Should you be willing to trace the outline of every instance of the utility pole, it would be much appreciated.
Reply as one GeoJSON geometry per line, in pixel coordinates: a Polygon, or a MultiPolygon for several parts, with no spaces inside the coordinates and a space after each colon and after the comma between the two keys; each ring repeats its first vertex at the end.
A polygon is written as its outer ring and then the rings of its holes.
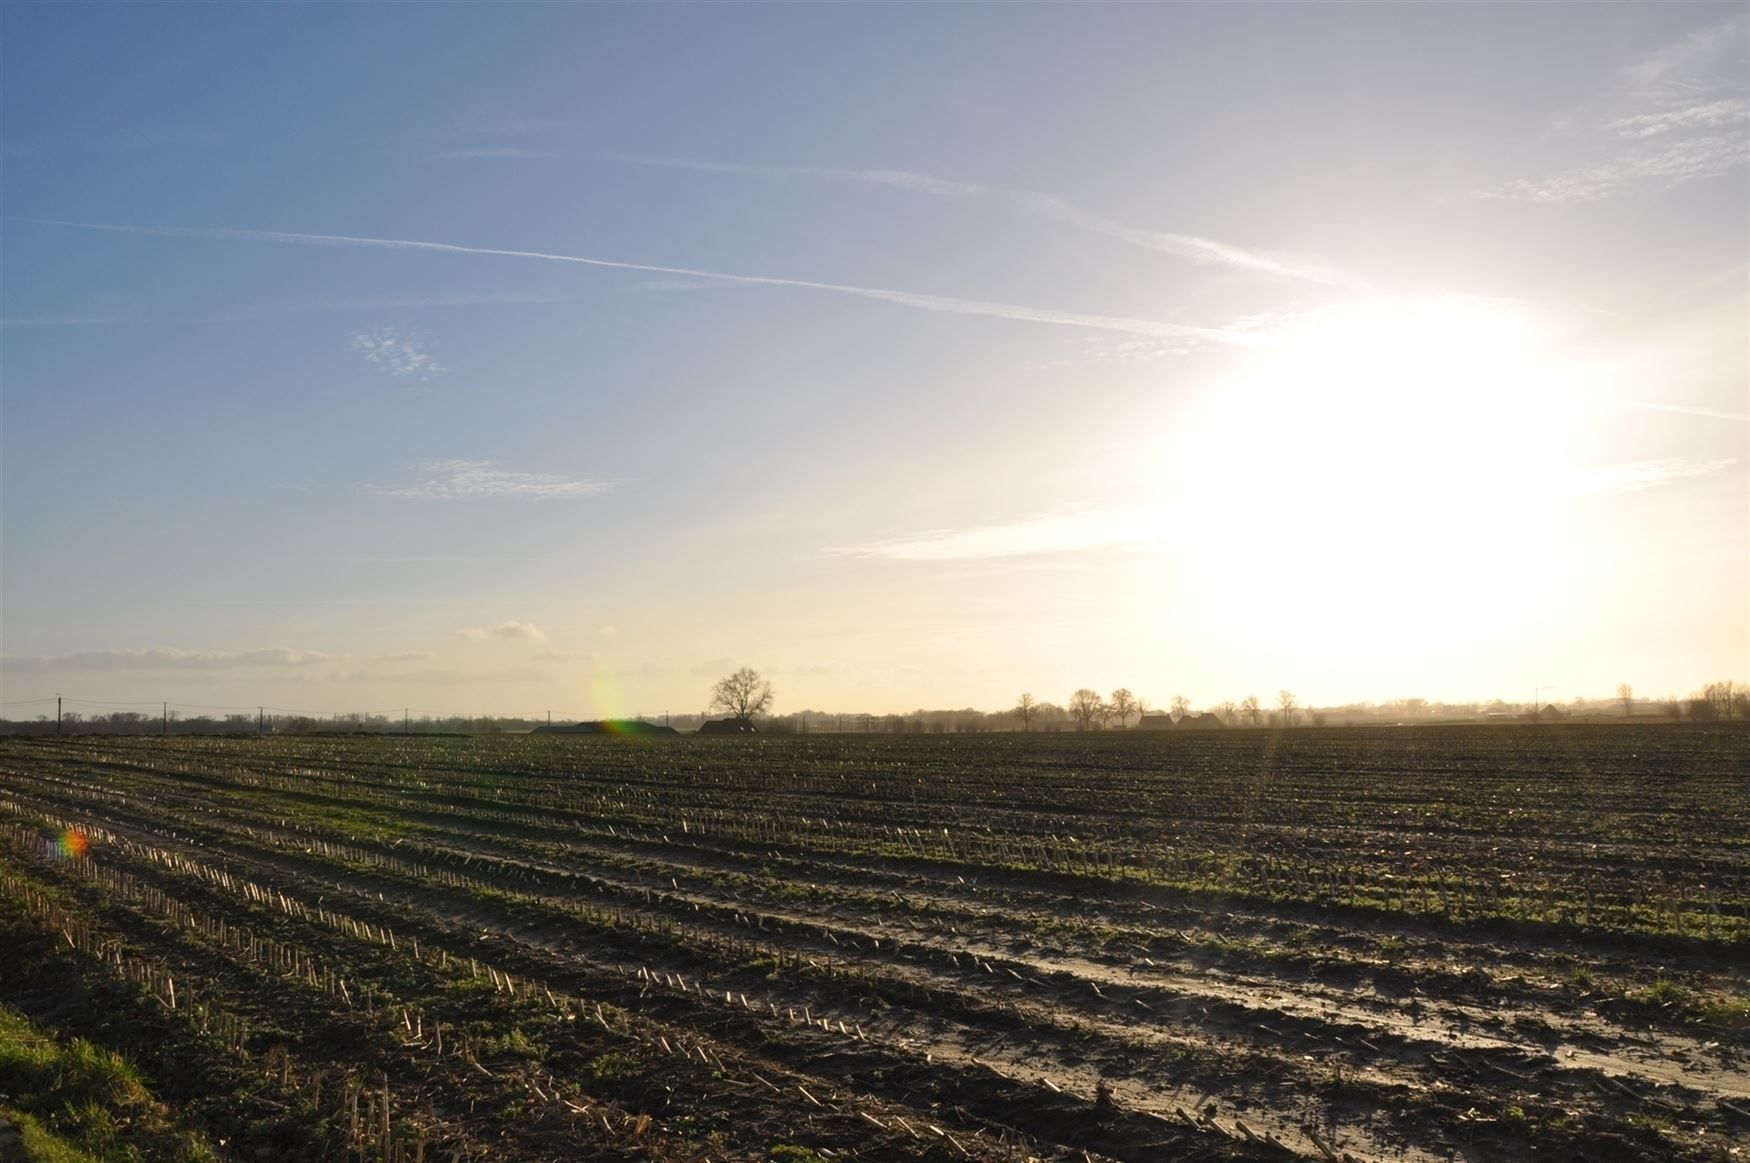
{"type": "Polygon", "coordinates": [[[167,737],[168,735],[168,705],[166,700],[162,706],[162,734],[167,737]]]}
{"type": "Polygon", "coordinates": [[[265,734],[264,727],[264,707],[258,706],[258,736],[262,736],[265,734]]]}
{"type": "Polygon", "coordinates": [[[62,734],[62,696],[57,694],[56,699],[57,703],[56,726],[56,735],[62,734]]]}

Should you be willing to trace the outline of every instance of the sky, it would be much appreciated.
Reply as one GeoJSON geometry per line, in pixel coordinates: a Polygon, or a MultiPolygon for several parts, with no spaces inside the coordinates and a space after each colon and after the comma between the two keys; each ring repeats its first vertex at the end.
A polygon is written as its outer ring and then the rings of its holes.
{"type": "Polygon", "coordinates": [[[703,710],[715,679],[746,664],[770,678],[780,711],[1012,706],[1022,691],[1059,703],[1082,685],[1203,706],[1291,689],[1305,706],[1368,700],[1609,697],[1623,681],[1649,697],[1750,675],[1750,105],[1750,8],[1744,4],[720,5],[8,5],[0,23],[0,714],[25,718],[58,692],[83,704],[612,716],[703,710]]]}

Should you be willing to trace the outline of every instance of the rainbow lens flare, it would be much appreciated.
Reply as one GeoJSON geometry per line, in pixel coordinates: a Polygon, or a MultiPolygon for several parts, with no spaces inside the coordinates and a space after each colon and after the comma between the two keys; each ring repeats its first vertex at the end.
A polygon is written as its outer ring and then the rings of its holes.
{"type": "Polygon", "coordinates": [[[50,838],[49,845],[52,854],[61,859],[74,859],[85,856],[89,850],[89,840],[83,833],[75,829],[68,829],[50,838]]]}

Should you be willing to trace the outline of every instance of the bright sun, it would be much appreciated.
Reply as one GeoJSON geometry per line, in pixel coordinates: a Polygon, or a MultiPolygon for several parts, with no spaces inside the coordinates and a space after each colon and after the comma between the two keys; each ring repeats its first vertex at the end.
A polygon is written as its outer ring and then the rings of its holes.
{"type": "Polygon", "coordinates": [[[1271,634],[1270,616],[1292,594],[1295,639],[1319,647],[1374,654],[1406,649],[1405,621],[1452,636],[1509,628],[1523,621],[1530,603],[1557,582],[1562,554],[1551,494],[1564,473],[1573,418],[1572,388],[1543,343],[1533,320],[1509,304],[1451,297],[1372,301],[1317,313],[1287,329],[1239,374],[1210,393],[1174,457],[1174,492],[1193,501],[1182,529],[1194,530],[1204,600],[1271,634]]]}

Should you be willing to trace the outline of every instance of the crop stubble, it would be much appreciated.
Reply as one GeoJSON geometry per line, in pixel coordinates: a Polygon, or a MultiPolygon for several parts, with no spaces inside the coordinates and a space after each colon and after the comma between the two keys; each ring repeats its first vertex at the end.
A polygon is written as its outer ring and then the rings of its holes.
{"type": "Polygon", "coordinates": [[[360,1156],[757,1158],[783,1143],[872,1158],[1520,1158],[1533,1149],[1596,1158],[1727,1158],[1750,1137],[1749,1007],[1750,738],[1726,727],[1541,727],[1145,734],[604,740],[566,737],[18,740],[0,746],[6,894],[28,905],[16,922],[60,931],[69,956],[124,977],[202,1023],[214,1050],[278,1074],[285,1109],[360,1156]],[[92,840],[88,857],[54,860],[36,837],[73,827],[92,840]]]}

